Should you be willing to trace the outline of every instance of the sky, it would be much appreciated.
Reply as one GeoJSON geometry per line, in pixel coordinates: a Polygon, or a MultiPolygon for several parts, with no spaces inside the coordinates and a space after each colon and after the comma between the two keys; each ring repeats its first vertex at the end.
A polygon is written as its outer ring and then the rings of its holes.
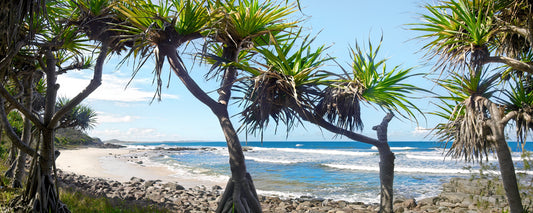
{"type": "MultiPolygon", "coordinates": [[[[133,72],[132,63],[117,67],[120,58],[115,56],[109,59],[104,67],[102,85],[83,102],[98,113],[96,127],[88,132],[90,136],[106,140],[115,139],[127,141],[224,141],[224,136],[216,118],[209,109],[191,95],[174,74],[170,75],[169,87],[163,89],[163,100],[151,102],[157,88],[152,84],[154,63],[150,60],[140,71],[126,88],[133,72]]],[[[424,12],[421,1],[371,0],[337,0],[325,2],[318,0],[301,1],[302,10],[295,13],[292,18],[302,20],[303,31],[317,37],[313,44],[317,46],[324,45],[329,46],[328,53],[344,66],[350,65],[349,47],[354,46],[356,42],[367,48],[369,39],[376,45],[382,35],[383,41],[379,57],[388,58],[387,67],[399,65],[403,68],[414,67],[414,72],[430,72],[432,67],[423,56],[425,52],[420,52],[424,40],[414,39],[420,33],[409,30],[406,24],[420,22],[419,14],[424,12]]],[[[389,123],[389,141],[411,141],[434,140],[428,136],[428,130],[443,120],[427,114],[426,117],[418,116],[418,122],[396,117],[389,123]]],[[[284,125],[277,128],[272,126],[264,132],[264,141],[307,141],[350,140],[343,137],[338,137],[309,123],[303,123],[287,135],[284,125]]],[[[57,78],[60,85],[59,96],[72,98],[88,84],[92,75],[92,70],[70,72],[57,78]]],[[[385,115],[383,111],[365,103],[361,113],[365,127],[361,134],[376,138],[376,133],[372,130],[372,126],[379,124],[385,115]]],[[[203,78],[207,68],[194,64],[189,59],[186,63],[192,76],[205,91],[215,91],[219,83],[213,80],[208,81],[203,78]]],[[[411,99],[423,112],[435,110],[427,94],[417,94],[418,99],[411,99]]],[[[425,89],[434,90],[434,84],[428,79],[418,77],[409,82],[425,89]]],[[[239,105],[231,105],[230,114],[239,113],[239,105]]],[[[333,63],[322,69],[334,71],[340,71],[333,63]]],[[[236,128],[240,127],[239,119],[236,115],[232,121],[236,128]]],[[[249,135],[247,140],[256,141],[260,138],[249,135]]],[[[246,140],[245,134],[240,134],[241,142],[246,140]]],[[[169,75],[169,70],[165,69],[164,77],[169,75]]]]}

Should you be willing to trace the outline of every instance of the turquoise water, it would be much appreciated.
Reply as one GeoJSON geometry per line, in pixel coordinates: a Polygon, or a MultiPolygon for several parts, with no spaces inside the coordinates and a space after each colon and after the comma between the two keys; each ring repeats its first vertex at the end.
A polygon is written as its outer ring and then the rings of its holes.
{"type": "MultiPolygon", "coordinates": [[[[368,202],[366,203],[379,202],[379,156],[376,148],[360,142],[316,142],[293,141],[289,142],[254,142],[242,143],[243,146],[250,147],[250,151],[245,152],[247,169],[252,176],[259,194],[275,195],[287,197],[309,196],[329,199],[368,202]]],[[[469,177],[480,168],[477,163],[467,163],[444,157],[444,150],[438,142],[390,142],[391,149],[396,154],[394,184],[395,196],[400,197],[421,199],[425,197],[436,196],[440,192],[442,183],[448,182],[451,177],[469,177]],[[463,169],[472,166],[471,170],[463,169]]],[[[150,151],[145,160],[155,164],[167,166],[175,171],[177,176],[184,175],[197,176],[199,180],[216,180],[226,182],[230,175],[228,160],[228,154],[225,142],[162,142],[160,143],[134,143],[128,144],[133,148],[143,147],[149,149],[157,147],[208,147],[208,150],[193,150],[176,152],[156,150],[150,151]]],[[[510,147],[515,151],[513,158],[519,171],[522,167],[520,152],[516,143],[510,143],[510,147]]],[[[533,151],[533,143],[527,143],[525,149],[533,151]]],[[[494,157],[490,157],[488,162],[497,165],[497,161],[494,157]]]]}

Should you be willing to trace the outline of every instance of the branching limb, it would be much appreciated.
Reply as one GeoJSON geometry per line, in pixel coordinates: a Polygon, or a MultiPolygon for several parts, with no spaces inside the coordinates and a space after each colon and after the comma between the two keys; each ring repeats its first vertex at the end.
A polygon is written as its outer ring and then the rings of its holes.
{"type": "Polygon", "coordinates": [[[9,122],[7,118],[7,115],[5,111],[4,104],[4,99],[0,97],[0,121],[2,125],[4,128],[6,134],[12,142],[13,146],[14,145],[22,151],[32,156],[32,157],[36,157],[38,155],[36,151],[32,148],[26,144],[22,142],[22,141],[17,135],[14,131],[13,128],[9,122]]]}
{"type": "Polygon", "coordinates": [[[387,132],[388,124],[394,116],[393,113],[388,113],[383,119],[380,125],[377,125],[372,128],[372,129],[377,131],[378,140],[381,142],[386,142],[388,141],[387,136],[387,132]]]}
{"type": "Polygon", "coordinates": [[[518,114],[518,112],[516,111],[512,111],[508,113],[499,121],[500,123],[500,124],[505,126],[511,119],[515,118],[518,114]]]}
{"type": "MultiPolygon", "coordinates": [[[[0,95],[8,101],[11,105],[12,106],[22,113],[25,117],[28,117],[37,128],[42,129],[44,128],[44,125],[40,119],[31,112],[31,109],[27,109],[19,102],[5,89],[4,85],[0,81],[0,95]]],[[[5,113],[5,109],[3,109],[4,111],[5,113]]],[[[3,105],[2,108],[4,108],[3,105]]]]}
{"type": "Polygon", "coordinates": [[[487,58],[484,62],[485,63],[503,63],[517,70],[533,74],[533,65],[516,59],[508,57],[502,56],[492,56],[487,58]]]}
{"type": "Polygon", "coordinates": [[[181,62],[177,53],[175,49],[170,49],[169,47],[167,57],[170,63],[170,65],[175,74],[179,77],[182,82],[191,93],[199,100],[207,106],[213,111],[217,110],[218,106],[218,102],[217,102],[207,95],[207,93],[200,88],[196,83],[189,75],[181,62]]]}
{"type": "Polygon", "coordinates": [[[54,115],[47,127],[51,129],[55,127],[61,118],[75,107],[80,103],[101,85],[102,79],[103,65],[105,61],[108,51],[108,45],[106,42],[102,42],[102,45],[100,49],[100,52],[96,61],[96,65],[95,65],[93,77],[89,84],[85,89],[73,98],[58,111],[54,115]]]}

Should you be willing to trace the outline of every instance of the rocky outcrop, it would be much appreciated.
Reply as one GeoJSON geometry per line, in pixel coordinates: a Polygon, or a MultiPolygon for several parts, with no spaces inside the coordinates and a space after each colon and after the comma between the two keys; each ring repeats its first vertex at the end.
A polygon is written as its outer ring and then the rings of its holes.
{"type": "Polygon", "coordinates": [[[117,144],[109,143],[103,143],[95,145],[95,147],[102,148],[124,148],[127,146],[117,144]]]}
{"type": "MultiPolygon", "coordinates": [[[[165,183],[159,180],[145,180],[134,177],[128,182],[120,182],[98,178],[95,178],[58,171],[58,180],[61,187],[80,191],[97,196],[104,196],[110,199],[116,199],[148,205],[155,205],[173,212],[214,212],[223,191],[221,186],[208,187],[202,186],[186,189],[178,183],[170,182],[165,183]]],[[[507,208],[507,203],[505,198],[498,189],[501,187],[500,183],[482,179],[478,180],[473,180],[461,178],[452,178],[450,182],[443,185],[443,192],[438,196],[419,200],[411,199],[396,199],[394,203],[394,212],[501,212],[507,208]]],[[[376,212],[380,209],[378,204],[367,204],[360,202],[337,201],[329,199],[322,199],[304,196],[299,198],[283,199],[276,197],[258,195],[263,208],[263,212],[324,212],[329,213],[376,212]]]]}
{"type": "MultiPolygon", "coordinates": [[[[423,199],[417,202],[416,208],[413,208],[413,212],[495,212],[503,212],[508,211],[508,204],[502,184],[502,182],[494,179],[476,178],[469,179],[455,177],[457,178],[451,178],[450,182],[443,184],[443,189],[439,196],[423,199]]],[[[522,201],[526,205],[530,205],[531,201],[526,198],[522,201]]]]}

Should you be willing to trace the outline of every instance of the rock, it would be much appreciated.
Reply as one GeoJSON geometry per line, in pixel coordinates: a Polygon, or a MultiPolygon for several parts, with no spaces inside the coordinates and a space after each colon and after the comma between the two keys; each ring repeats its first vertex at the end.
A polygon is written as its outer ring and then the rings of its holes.
{"type": "Polygon", "coordinates": [[[414,209],[417,205],[417,204],[415,199],[408,199],[404,201],[401,204],[402,207],[409,210],[414,209]]]}
{"type": "Polygon", "coordinates": [[[156,183],[161,181],[159,180],[149,180],[145,182],[143,186],[145,189],[146,189],[154,185],[156,183]]]}
{"type": "MultiPolygon", "coordinates": [[[[144,180],[134,176],[127,182],[123,183],[102,179],[65,173],[58,170],[58,179],[60,186],[86,192],[111,198],[122,199],[125,203],[132,202],[138,203],[149,202],[145,205],[156,205],[171,212],[214,212],[221,197],[220,186],[207,187],[199,186],[187,190],[176,182],[163,183],[159,180],[144,180]]],[[[479,211],[500,212],[504,210],[506,204],[504,195],[489,194],[495,191],[484,188],[485,192],[491,192],[487,194],[470,194],[463,191],[475,191],[476,185],[487,181],[452,179],[439,196],[419,200],[409,199],[395,199],[394,212],[475,212],[479,211]],[[468,185],[467,183],[473,184],[470,189],[461,189],[456,186],[468,185]]],[[[287,199],[259,195],[259,200],[265,213],[290,212],[322,213],[327,212],[335,213],[348,212],[377,212],[380,204],[367,204],[360,202],[350,202],[316,198],[309,196],[287,199]]]]}
{"type": "Polygon", "coordinates": [[[218,185],[215,185],[211,188],[213,191],[222,190],[222,187],[218,185]]]}
{"type": "Polygon", "coordinates": [[[144,182],[145,180],[140,178],[134,177],[133,176],[130,180],[130,182],[144,182]]]}
{"type": "Polygon", "coordinates": [[[96,144],[97,147],[102,148],[125,148],[126,146],[116,144],[108,143],[101,143],[103,142],[96,144]]]}
{"type": "Polygon", "coordinates": [[[176,183],[168,182],[170,183],[167,183],[163,185],[166,189],[171,191],[176,190],[182,190],[186,189],[182,186],[176,183]]]}
{"type": "Polygon", "coordinates": [[[398,213],[403,213],[405,210],[403,206],[394,206],[393,211],[393,212],[398,213]]]}
{"type": "Polygon", "coordinates": [[[431,197],[433,198],[427,198],[421,199],[418,203],[418,205],[423,206],[430,206],[435,205],[437,200],[439,199],[435,197],[431,197]]]}

